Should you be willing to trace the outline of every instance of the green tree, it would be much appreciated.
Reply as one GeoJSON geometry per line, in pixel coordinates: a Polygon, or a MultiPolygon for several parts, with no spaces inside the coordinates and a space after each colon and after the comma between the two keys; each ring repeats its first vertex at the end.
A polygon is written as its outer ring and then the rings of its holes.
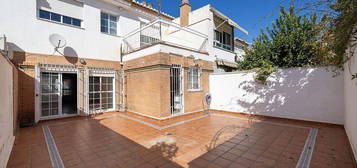
{"type": "MultiPolygon", "coordinates": [[[[238,70],[245,70],[256,69],[258,73],[256,79],[264,84],[266,79],[276,68],[302,67],[305,66],[314,66],[322,64],[319,56],[322,52],[321,48],[323,48],[321,43],[322,33],[322,26],[315,15],[303,16],[299,16],[295,13],[293,5],[286,11],[282,6],[281,8],[279,17],[274,21],[270,27],[266,28],[266,31],[262,31],[256,39],[254,39],[252,49],[246,50],[246,54],[241,62],[238,63],[238,70]]],[[[324,16],[321,20],[324,20],[324,16]]]]}
{"type": "Polygon", "coordinates": [[[330,9],[333,9],[329,12],[330,18],[330,23],[327,31],[326,32],[325,40],[329,47],[333,55],[327,55],[326,59],[339,68],[343,69],[344,65],[350,58],[353,54],[354,49],[357,45],[357,0],[336,0],[335,4],[330,5],[330,9]]]}

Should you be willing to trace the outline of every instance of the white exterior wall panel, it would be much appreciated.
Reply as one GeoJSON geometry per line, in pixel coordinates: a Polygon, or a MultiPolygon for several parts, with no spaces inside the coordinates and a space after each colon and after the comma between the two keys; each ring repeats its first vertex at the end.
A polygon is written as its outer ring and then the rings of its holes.
{"type": "Polygon", "coordinates": [[[280,70],[272,74],[267,81],[267,85],[261,85],[254,81],[254,73],[246,72],[240,72],[216,74],[210,75],[209,80],[210,92],[212,96],[212,101],[211,108],[213,109],[234,112],[238,112],[250,114],[278,117],[311,121],[324,122],[338,124],[344,124],[345,119],[343,114],[344,108],[343,79],[342,75],[333,78],[333,72],[326,71],[326,67],[321,67],[317,68],[293,68],[280,70]]]}
{"type": "Polygon", "coordinates": [[[357,121],[356,123],[357,115],[357,79],[351,80],[352,76],[351,74],[356,74],[357,72],[357,48],[355,48],[354,55],[351,59],[349,63],[346,64],[346,66],[344,74],[344,85],[345,115],[345,127],[347,135],[350,141],[355,158],[357,159],[357,121]]]}
{"type": "MultiPolygon", "coordinates": [[[[6,5],[0,12],[0,20],[4,23],[0,27],[0,33],[6,35],[12,50],[51,55],[54,53],[54,48],[49,41],[50,34],[59,34],[65,38],[67,42],[66,48],[58,49],[61,53],[67,56],[115,61],[120,61],[120,54],[121,36],[137,28],[141,25],[139,20],[149,20],[131,11],[121,8],[96,0],[87,0],[81,7],[75,2],[69,3],[66,1],[48,0],[50,1],[38,0],[38,4],[33,1],[11,0],[4,0],[6,5]],[[38,6],[46,6],[46,2],[48,10],[61,14],[76,18],[82,19],[82,27],[80,28],[70,26],[59,23],[38,19],[37,14],[38,6]],[[119,16],[117,30],[118,36],[108,35],[100,32],[100,11],[110,12],[119,16]],[[21,27],[21,31],[14,31],[14,29],[21,27]]],[[[54,55],[60,55],[58,52],[54,55]]]]}

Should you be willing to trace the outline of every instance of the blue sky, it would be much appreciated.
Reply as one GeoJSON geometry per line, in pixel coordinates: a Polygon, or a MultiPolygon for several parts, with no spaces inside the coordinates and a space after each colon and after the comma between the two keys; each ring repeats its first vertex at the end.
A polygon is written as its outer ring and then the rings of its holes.
{"type": "MultiPolygon", "coordinates": [[[[257,37],[261,29],[265,29],[265,27],[271,24],[274,19],[278,16],[279,12],[279,7],[280,5],[288,7],[290,3],[290,0],[190,0],[193,10],[197,9],[208,4],[211,4],[215,8],[238,23],[242,27],[249,31],[249,35],[247,36],[237,30],[235,36],[239,37],[249,42],[252,42],[253,38],[257,37]]],[[[161,0],[162,11],[163,11],[175,17],[179,17],[179,5],[181,4],[181,0],[161,0]]],[[[295,5],[298,6],[303,4],[305,0],[295,0],[295,5]]],[[[153,4],[156,9],[157,0],[145,0],[153,4]]]]}

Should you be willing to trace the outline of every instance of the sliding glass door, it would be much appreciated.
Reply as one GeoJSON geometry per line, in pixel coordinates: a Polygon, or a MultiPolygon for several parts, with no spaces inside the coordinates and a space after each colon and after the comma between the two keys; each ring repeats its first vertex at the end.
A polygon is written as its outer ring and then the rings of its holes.
{"type": "Polygon", "coordinates": [[[59,102],[60,92],[60,74],[56,73],[52,73],[42,72],[41,75],[41,117],[58,116],[60,111],[59,107],[60,101],[59,102]]]}
{"type": "Polygon", "coordinates": [[[41,113],[40,117],[43,119],[47,119],[49,118],[66,116],[75,115],[78,113],[77,106],[77,75],[74,73],[63,73],[45,72],[41,72],[40,82],[41,98],[41,104],[40,102],[41,109],[41,113]]]}
{"type": "Polygon", "coordinates": [[[104,112],[111,111],[114,109],[114,97],[113,99],[114,93],[114,88],[113,84],[115,78],[111,77],[90,76],[89,79],[89,111],[92,113],[104,112]]]}

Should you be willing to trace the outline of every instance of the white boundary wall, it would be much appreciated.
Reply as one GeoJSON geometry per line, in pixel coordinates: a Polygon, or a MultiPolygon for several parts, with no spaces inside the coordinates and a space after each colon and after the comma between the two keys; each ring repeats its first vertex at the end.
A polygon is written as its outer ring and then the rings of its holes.
{"type": "Polygon", "coordinates": [[[351,80],[352,76],[352,74],[356,74],[357,72],[357,48],[355,48],[354,56],[353,57],[352,56],[350,61],[346,66],[344,73],[345,77],[344,86],[345,90],[345,128],[347,135],[349,138],[352,148],[353,149],[355,158],[357,159],[357,79],[351,80]]]}
{"type": "Polygon", "coordinates": [[[210,91],[212,95],[212,100],[211,109],[235,112],[249,113],[259,115],[287,118],[294,119],[323,122],[339,124],[344,124],[344,89],[343,74],[333,78],[333,73],[328,71],[326,67],[321,67],[317,68],[292,68],[279,70],[271,75],[268,79],[267,85],[262,85],[254,82],[254,72],[239,72],[215,74],[210,74],[210,91]]]}
{"type": "Polygon", "coordinates": [[[14,131],[14,116],[13,95],[14,97],[13,88],[13,68],[11,64],[0,54],[0,77],[1,81],[0,94],[0,168],[5,168],[9,158],[14,142],[15,138],[14,131]]]}

